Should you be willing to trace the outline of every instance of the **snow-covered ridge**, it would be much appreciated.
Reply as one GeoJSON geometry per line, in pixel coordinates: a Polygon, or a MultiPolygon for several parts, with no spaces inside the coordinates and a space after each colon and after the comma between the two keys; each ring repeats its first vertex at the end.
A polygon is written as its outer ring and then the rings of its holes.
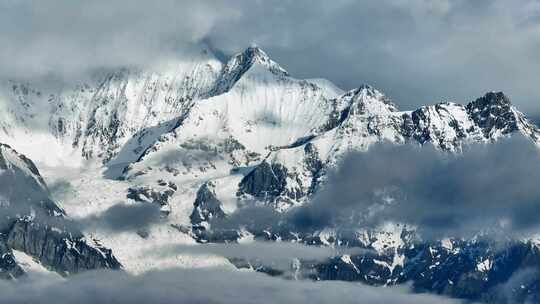
{"type": "MultiPolygon", "coordinates": [[[[130,258],[137,259],[145,254],[132,248],[142,244],[160,246],[192,239],[198,229],[204,228],[206,215],[219,216],[230,214],[251,200],[262,201],[284,212],[293,205],[305,203],[324,181],[327,173],[348,151],[364,151],[377,142],[432,144],[441,150],[458,152],[463,144],[470,142],[489,142],[518,132],[540,144],[540,131],[525,118],[502,93],[490,93],[466,105],[446,102],[422,107],[413,111],[402,111],[381,92],[367,85],[345,92],[327,81],[295,79],[259,48],[251,47],[222,63],[206,49],[195,57],[166,63],[150,70],[123,69],[78,86],[56,90],[33,88],[30,84],[8,83],[0,91],[0,138],[49,169],[45,177],[58,179],[69,178],[75,188],[75,195],[59,200],[68,213],[86,216],[103,210],[122,199],[158,203],[167,215],[163,225],[150,230],[146,239],[135,233],[112,236],[95,233],[108,246],[130,258]],[[72,165],[86,169],[86,160],[98,162],[102,167],[66,176],[58,176],[64,169],[55,169],[62,165],[72,165]]],[[[402,230],[375,235],[369,244],[373,247],[392,242],[402,230]]],[[[153,267],[152,261],[121,261],[136,271],[153,267]]],[[[387,268],[398,269],[400,256],[396,260],[378,261],[387,268]]]]}
{"type": "MultiPolygon", "coordinates": [[[[71,87],[52,88],[29,83],[7,82],[0,87],[0,139],[11,144],[18,150],[27,154],[33,159],[51,164],[70,161],[74,166],[87,159],[111,160],[123,149],[125,144],[134,140],[143,141],[140,137],[150,129],[159,133],[170,131],[189,111],[196,101],[226,93],[242,78],[256,79],[253,75],[257,75],[269,81],[275,77],[279,79],[286,79],[288,75],[286,71],[268,57],[267,53],[256,47],[251,47],[234,56],[226,63],[221,62],[205,47],[199,55],[162,63],[154,68],[143,70],[132,68],[122,69],[112,73],[98,74],[84,83],[71,87]],[[59,158],[46,157],[36,148],[48,144],[50,151],[59,158]]],[[[160,136],[156,133],[153,138],[160,136]]]]}
{"type": "MultiPolygon", "coordinates": [[[[226,195],[234,209],[239,180],[257,168],[261,170],[283,168],[281,186],[270,199],[295,203],[307,197],[325,177],[325,171],[336,164],[348,151],[368,149],[371,144],[382,141],[397,143],[414,142],[421,144],[430,143],[445,151],[459,151],[464,143],[487,142],[515,133],[521,133],[540,145],[540,131],[515,108],[504,94],[491,92],[466,105],[446,102],[422,107],[413,111],[402,111],[381,92],[366,84],[344,93],[326,80],[296,80],[259,48],[250,47],[222,63],[206,48],[198,56],[167,62],[148,70],[124,69],[99,77],[95,81],[53,92],[46,92],[46,88],[33,88],[30,84],[8,83],[1,92],[0,123],[0,139],[41,162],[54,166],[59,164],[83,166],[85,160],[104,162],[109,170],[105,173],[108,178],[121,177],[145,186],[160,179],[169,179],[198,188],[207,181],[215,181],[218,195],[221,182],[235,188],[226,195]],[[42,153],[45,145],[49,153],[42,153]]],[[[265,189],[252,190],[258,193],[268,193],[265,189]]],[[[191,196],[187,201],[193,201],[194,190],[190,189],[191,196]]],[[[239,191],[244,196],[252,193],[239,191]]]]}

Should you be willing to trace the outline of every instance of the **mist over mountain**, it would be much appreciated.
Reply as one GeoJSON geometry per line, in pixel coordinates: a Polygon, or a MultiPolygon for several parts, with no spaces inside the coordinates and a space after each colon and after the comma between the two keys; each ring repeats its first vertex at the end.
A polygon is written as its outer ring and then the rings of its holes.
{"type": "Polygon", "coordinates": [[[540,301],[540,242],[537,219],[540,214],[540,134],[536,86],[537,4],[526,0],[519,7],[508,1],[359,1],[311,2],[165,1],[158,6],[140,1],[125,1],[81,3],[53,0],[0,3],[0,38],[6,43],[0,54],[0,260],[0,303],[54,302],[185,303],[331,303],[536,303],[540,301]]]}
{"type": "Polygon", "coordinates": [[[538,3],[533,0],[523,0],[518,4],[510,0],[480,1],[436,1],[414,0],[406,2],[388,0],[338,1],[295,1],[275,2],[236,0],[231,1],[213,0],[197,1],[167,0],[156,6],[140,0],[96,1],[81,4],[60,0],[22,2],[8,1],[0,6],[0,36],[5,47],[0,54],[0,62],[3,69],[2,78],[38,77],[50,82],[52,76],[67,81],[80,78],[74,75],[103,68],[113,69],[128,65],[148,67],[181,54],[192,53],[192,45],[204,41],[229,56],[253,43],[261,46],[295,75],[302,78],[325,77],[347,90],[357,87],[364,81],[381,88],[406,110],[437,101],[462,102],[491,90],[501,90],[512,96],[519,108],[529,113],[539,113],[538,100],[540,93],[536,88],[538,53],[538,3]]]}

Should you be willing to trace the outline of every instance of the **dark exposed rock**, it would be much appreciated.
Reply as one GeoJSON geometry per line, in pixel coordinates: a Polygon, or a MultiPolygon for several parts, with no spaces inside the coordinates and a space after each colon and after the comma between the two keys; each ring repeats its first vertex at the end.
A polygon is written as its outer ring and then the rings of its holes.
{"type": "Polygon", "coordinates": [[[218,200],[214,191],[214,186],[211,182],[207,182],[202,185],[197,192],[196,200],[193,205],[194,207],[193,211],[190,216],[191,222],[194,226],[199,225],[204,222],[207,222],[214,219],[221,219],[225,217],[225,213],[222,209],[222,203],[218,200]]]}
{"type": "Polygon", "coordinates": [[[285,273],[285,271],[276,269],[265,264],[257,260],[249,260],[241,258],[229,258],[228,260],[236,267],[239,269],[247,269],[254,270],[258,272],[264,273],[271,276],[283,276],[285,273]]]}
{"type": "Polygon", "coordinates": [[[319,185],[320,179],[324,174],[324,164],[320,157],[316,147],[311,143],[305,144],[304,151],[305,154],[304,159],[304,165],[311,175],[311,184],[309,188],[308,193],[303,193],[303,195],[311,194],[315,192],[317,186],[319,185]]]}
{"type": "Polygon", "coordinates": [[[512,291],[516,299],[522,299],[511,303],[524,303],[523,299],[540,298],[540,281],[537,277],[540,266],[540,249],[534,244],[523,242],[513,242],[499,246],[493,241],[471,241],[459,240],[453,242],[454,249],[442,246],[440,242],[424,243],[417,243],[413,246],[403,247],[399,253],[404,255],[404,267],[397,265],[391,270],[386,265],[392,265],[393,254],[385,255],[370,253],[352,256],[338,256],[323,262],[311,263],[302,262],[302,273],[312,273],[309,278],[320,280],[358,281],[371,285],[389,285],[400,284],[410,282],[415,292],[430,292],[462,299],[491,303],[507,303],[501,296],[500,289],[514,276],[522,271],[535,270],[532,279],[519,285],[512,291]]]}
{"type": "Polygon", "coordinates": [[[519,130],[515,113],[513,112],[509,98],[501,92],[490,92],[484,96],[468,104],[466,107],[469,114],[473,120],[483,131],[485,137],[489,138],[493,131],[498,130],[503,134],[508,134],[519,130]]]}
{"type": "Polygon", "coordinates": [[[166,185],[168,185],[168,187],[175,191],[179,190],[178,189],[177,185],[172,182],[170,182],[166,185]]]}
{"type": "Polygon", "coordinates": [[[11,249],[5,243],[2,235],[2,241],[0,241],[0,279],[10,279],[18,277],[24,274],[24,271],[17,263],[11,249]]]}
{"type": "Polygon", "coordinates": [[[240,182],[237,196],[242,197],[247,194],[259,200],[267,203],[292,205],[292,201],[297,201],[313,193],[316,187],[319,183],[319,179],[324,173],[324,164],[320,157],[315,144],[308,143],[303,146],[304,157],[303,155],[302,169],[299,171],[294,170],[290,171],[286,166],[276,162],[263,161],[247,174],[240,182]],[[302,180],[308,180],[307,184],[303,184],[302,180]],[[288,180],[292,184],[288,186],[288,180]]]}
{"type": "Polygon", "coordinates": [[[540,269],[540,253],[537,247],[531,243],[519,242],[512,242],[501,247],[491,242],[455,241],[456,250],[449,250],[440,246],[426,244],[408,252],[405,270],[405,279],[413,282],[414,289],[421,292],[429,291],[454,297],[472,300],[485,301],[496,297],[498,288],[506,282],[515,274],[521,270],[528,269],[540,269]]]}
{"type": "Polygon", "coordinates": [[[162,192],[147,186],[141,187],[132,187],[128,189],[128,193],[126,197],[134,200],[140,202],[149,202],[157,204],[161,206],[165,206],[168,205],[170,197],[176,192],[172,189],[168,189],[163,191],[162,192]]]}
{"type": "Polygon", "coordinates": [[[103,247],[96,243],[91,246],[89,242],[81,235],[75,235],[60,228],[39,223],[33,221],[28,219],[20,219],[15,222],[10,230],[7,234],[6,244],[11,248],[22,251],[36,258],[45,266],[63,275],[73,274],[86,270],[105,268],[110,269],[120,269],[121,265],[112,254],[112,251],[103,247]]]}
{"type": "Polygon", "coordinates": [[[16,277],[24,272],[13,257],[12,250],[19,250],[30,256],[46,267],[63,275],[75,273],[85,270],[104,268],[113,269],[119,269],[121,265],[112,254],[111,250],[107,249],[93,241],[86,240],[82,234],[67,219],[64,211],[50,199],[49,191],[42,177],[32,161],[5,145],[0,144],[0,168],[2,172],[0,176],[0,196],[3,200],[0,208],[2,212],[0,219],[0,277],[16,277]]]}
{"type": "Polygon", "coordinates": [[[276,163],[270,164],[266,161],[264,161],[242,179],[239,185],[238,195],[249,194],[259,199],[266,200],[277,197],[285,191],[287,174],[288,170],[285,166],[276,163]]]}
{"type": "Polygon", "coordinates": [[[435,144],[443,150],[452,150],[459,145],[460,141],[461,140],[466,137],[467,130],[464,130],[456,119],[448,117],[446,122],[450,128],[454,129],[456,136],[454,140],[449,140],[442,131],[431,127],[435,122],[436,125],[438,121],[444,120],[444,116],[448,111],[448,107],[452,105],[448,103],[441,103],[435,105],[422,107],[414,111],[410,115],[404,114],[403,117],[403,123],[401,127],[401,133],[406,137],[413,139],[421,144],[424,144],[429,142],[435,144]]]}
{"type": "Polygon", "coordinates": [[[126,196],[128,199],[132,199],[139,202],[144,202],[156,204],[160,206],[162,215],[166,216],[170,213],[171,209],[169,201],[175,192],[177,188],[174,183],[162,181],[157,184],[161,186],[160,189],[156,189],[146,186],[137,187],[133,187],[129,188],[126,196]]]}
{"type": "Polygon", "coordinates": [[[192,233],[196,241],[200,243],[224,243],[235,242],[239,240],[242,236],[240,232],[236,229],[221,229],[217,230],[213,229],[208,229],[201,225],[192,226],[192,233]]]}
{"type": "Polygon", "coordinates": [[[304,151],[305,155],[304,162],[306,166],[307,169],[314,174],[318,172],[323,169],[323,163],[320,158],[316,146],[311,143],[309,143],[304,146],[304,151]]]}
{"type": "Polygon", "coordinates": [[[320,280],[360,281],[372,285],[384,285],[392,280],[392,272],[386,267],[374,261],[384,260],[384,257],[377,257],[356,256],[348,257],[349,261],[341,257],[331,258],[328,262],[316,264],[312,266],[316,269],[315,277],[320,280]]]}

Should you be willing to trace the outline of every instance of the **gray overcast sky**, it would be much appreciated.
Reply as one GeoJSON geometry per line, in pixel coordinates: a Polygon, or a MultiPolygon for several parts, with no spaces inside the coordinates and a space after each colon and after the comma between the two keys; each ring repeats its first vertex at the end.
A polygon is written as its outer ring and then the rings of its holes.
{"type": "Polygon", "coordinates": [[[0,3],[0,64],[3,77],[71,73],[75,71],[100,67],[114,67],[126,64],[149,64],[156,58],[171,56],[184,46],[203,40],[210,41],[215,47],[229,54],[239,51],[252,43],[257,43],[296,77],[306,78],[325,77],[347,90],[365,83],[374,85],[390,96],[404,109],[444,100],[466,102],[491,90],[504,90],[519,108],[532,116],[540,115],[540,75],[540,2],[532,0],[244,0],[161,1],[157,3],[139,0],[120,0],[112,2],[100,0],[86,2],[59,0],[21,2],[8,0],[0,3]]]}

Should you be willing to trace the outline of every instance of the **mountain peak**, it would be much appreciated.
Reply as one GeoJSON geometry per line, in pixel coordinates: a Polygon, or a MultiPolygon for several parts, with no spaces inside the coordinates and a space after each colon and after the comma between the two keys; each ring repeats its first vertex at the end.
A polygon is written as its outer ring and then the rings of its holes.
{"type": "Polygon", "coordinates": [[[231,59],[226,63],[221,72],[220,79],[216,87],[216,95],[226,92],[231,89],[238,80],[255,65],[260,66],[276,76],[281,77],[288,76],[288,73],[278,64],[272,60],[270,58],[262,49],[257,46],[251,45],[243,51],[231,57],[231,59]]]}
{"type": "Polygon", "coordinates": [[[483,96],[470,103],[466,106],[467,111],[475,123],[482,128],[483,131],[486,138],[496,138],[500,135],[510,134],[510,133],[521,130],[530,129],[529,124],[523,116],[523,114],[515,110],[509,98],[502,92],[488,92],[483,96]]]}
{"type": "Polygon", "coordinates": [[[268,56],[266,52],[259,47],[255,45],[251,45],[242,52],[234,56],[231,60],[234,63],[239,63],[244,66],[248,69],[255,64],[259,64],[263,66],[269,70],[274,74],[282,76],[288,76],[288,73],[280,66],[268,56]]]}
{"type": "Polygon", "coordinates": [[[502,92],[492,92],[487,93],[483,96],[470,103],[467,107],[476,108],[483,108],[496,106],[497,107],[510,107],[512,104],[509,98],[502,92]]]}
{"type": "Polygon", "coordinates": [[[260,58],[264,60],[268,60],[270,59],[266,52],[256,45],[251,45],[245,49],[241,54],[245,55],[246,57],[253,58],[260,58]]]}
{"type": "Polygon", "coordinates": [[[354,104],[361,104],[363,108],[373,108],[374,105],[377,105],[376,108],[384,108],[392,112],[397,111],[397,106],[387,97],[383,93],[376,89],[372,86],[367,84],[362,84],[361,86],[346,93],[344,96],[345,98],[350,100],[351,107],[354,104]]]}
{"type": "Polygon", "coordinates": [[[368,84],[362,84],[360,87],[355,90],[357,95],[359,94],[363,94],[367,96],[377,98],[381,98],[386,99],[383,93],[376,89],[372,86],[368,84]]]}

